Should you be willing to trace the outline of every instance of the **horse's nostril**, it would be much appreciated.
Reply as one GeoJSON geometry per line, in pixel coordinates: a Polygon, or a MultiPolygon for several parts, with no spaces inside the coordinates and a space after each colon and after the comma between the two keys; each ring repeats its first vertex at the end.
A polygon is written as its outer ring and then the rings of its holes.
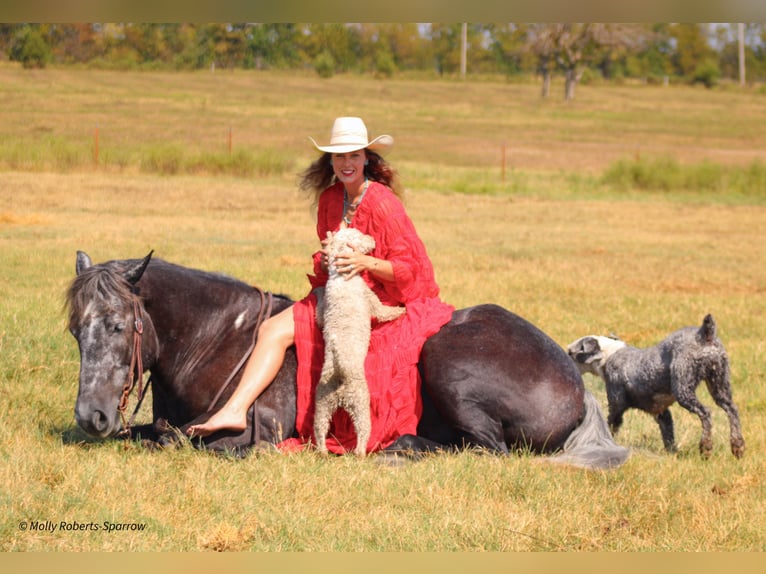
{"type": "Polygon", "coordinates": [[[91,421],[94,429],[99,433],[103,433],[108,427],[109,421],[105,414],[99,410],[95,410],[92,416],[91,421]]]}

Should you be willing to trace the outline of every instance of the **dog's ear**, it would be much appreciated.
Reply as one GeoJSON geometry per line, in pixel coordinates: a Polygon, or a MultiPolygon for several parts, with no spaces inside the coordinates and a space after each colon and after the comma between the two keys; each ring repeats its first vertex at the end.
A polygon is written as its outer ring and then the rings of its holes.
{"type": "Polygon", "coordinates": [[[603,353],[598,340],[594,337],[588,336],[575,341],[568,349],[570,355],[576,362],[587,365],[597,361],[603,358],[603,353]]]}

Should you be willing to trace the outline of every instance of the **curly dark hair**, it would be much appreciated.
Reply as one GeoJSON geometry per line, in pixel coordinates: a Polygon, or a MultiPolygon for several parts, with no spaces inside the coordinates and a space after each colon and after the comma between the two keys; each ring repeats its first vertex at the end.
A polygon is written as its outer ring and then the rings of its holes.
{"type": "MultiPolygon", "coordinates": [[[[321,193],[335,182],[335,177],[331,161],[332,153],[325,152],[305,170],[300,174],[299,188],[308,193],[312,198],[315,207],[321,193]]],[[[403,197],[404,190],[400,183],[398,174],[382,156],[372,150],[364,149],[368,162],[364,170],[365,176],[369,179],[383,184],[390,188],[399,198],[403,197]]]]}

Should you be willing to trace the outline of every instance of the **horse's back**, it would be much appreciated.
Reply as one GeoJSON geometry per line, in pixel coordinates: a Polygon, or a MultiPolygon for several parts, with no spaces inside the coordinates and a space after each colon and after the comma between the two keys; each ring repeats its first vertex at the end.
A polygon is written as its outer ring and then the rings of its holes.
{"type": "Polygon", "coordinates": [[[426,342],[421,358],[424,391],[424,414],[417,434],[442,443],[471,444],[502,452],[515,448],[528,448],[537,452],[551,451],[560,447],[583,416],[583,383],[577,368],[561,347],[542,331],[521,317],[497,305],[480,305],[459,310],[454,313],[452,320],[426,342]]]}

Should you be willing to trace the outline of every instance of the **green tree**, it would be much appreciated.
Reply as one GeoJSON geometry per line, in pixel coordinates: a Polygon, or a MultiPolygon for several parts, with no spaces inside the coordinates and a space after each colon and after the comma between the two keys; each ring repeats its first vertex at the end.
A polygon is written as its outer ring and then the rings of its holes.
{"type": "Polygon", "coordinates": [[[462,24],[448,24],[432,23],[428,32],[428,36],[432,44],[434,63],[436,70],[439,75],[446,73],[458,73],[460,64],[461,28],[462,24]]]}
{"type": "Polygon", "coordinates": [[[338,23],[312,23],[305,26],[303,35],[299,38],[300,44],[308,61],[313,61],[320,54],[325,52],[331,55],[338,71],[348,71],[358,66],[362,56],[360,42],[360,31],[358,26],[338,23]]]}
{"type": "Polygon", "coordinates": [[[19,29],[9,48],[9,60],[20,62],[24,68],[43,68],[47,65],[51,58],[51,49],[46,39],[40,29],[40,25],[28,25],[19,29]]]}
{"type": "Polygon", "coordinates": [[[529,58],[529,52],[526,48],[528,39],[528,25],[522,24],[506,23],[508,24],[490,24],[486,28],[489,38],[489,51],[499,69],[508,74],[515,74],[535,70],[536,63],[533,58],[529,58]]]}
{"type": "Polygon", "coordinates": [[[300,62],[300,56],[296,47],[298,30],[295,24],[289,23],[254,24],[249,31],[248,57],[247,61],[248,67],[262,69],[271,67],[282,68],[296,67],[300,62]]]}
{"type": "Polygon", "coordinates": [[[693,24],[676,24],[670,27],[669,32],[675,46],[671,59],[674,71],[679,76],[691,78],[700,63],[708,59],[716,58],[716,55],[701,24],[693,24]]]}
{"type": "Polygon", "coordinates": [[[325,50],[318,54],[314,60],[314,68],[320,77],[325,78],[329,78],[334,75],[336,67],[336,63],[332,55],[329,51],[325,50]]]}

